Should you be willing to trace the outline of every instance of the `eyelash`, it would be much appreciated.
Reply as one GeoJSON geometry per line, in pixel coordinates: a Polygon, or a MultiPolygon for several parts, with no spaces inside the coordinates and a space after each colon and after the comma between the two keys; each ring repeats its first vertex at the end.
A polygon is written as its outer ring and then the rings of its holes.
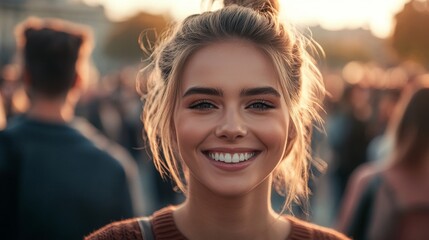
{"type": "Polygon", "coordinates": [[[201,100],[194,102],[188,107],[191,109],[201,110],[202,111],[214,108],[218,108],[213,103],[207,100],[201,100]]]}
{"type": "Polygon", "coordinates": [[[265,100],[261,99],[253,102],[245,108],[247,109],[251,108],[252,109],[256,109],[258,111],[267,111],[267,110],[275,108],[275,106],[265,100]],[[260,105],[259,107],[255,107],[255,105],[260,105]]]}

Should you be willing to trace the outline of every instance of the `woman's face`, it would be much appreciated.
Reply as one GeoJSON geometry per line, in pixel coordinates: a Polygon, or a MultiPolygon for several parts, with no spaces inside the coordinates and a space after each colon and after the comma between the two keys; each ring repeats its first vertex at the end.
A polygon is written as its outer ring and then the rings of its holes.
{"type": "Polygon", "coordinates": [[[188,59],[180,79],[181,83],[177,106],[174,115],[174,122],[179,153],[189,170],[189,189],[190,193],[197,188],[205,188],[216,194],[227,196],[244,195],[267,180],[282,158],[287,144],[289,120],[288,109],[284,102],[275,69],[268,56],[253,44],[243,40],[231,40],[210,44],[197,51],[188,59]]]}

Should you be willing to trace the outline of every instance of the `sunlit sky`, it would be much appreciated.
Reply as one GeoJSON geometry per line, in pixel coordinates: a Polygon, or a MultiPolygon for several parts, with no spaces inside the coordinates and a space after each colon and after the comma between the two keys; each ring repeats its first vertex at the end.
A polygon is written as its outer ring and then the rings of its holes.
{"type": "MultiPolygon", "coordinates": [[[[393,18],[395,14],[401,10],[403,5],[410,0],[280,0],[281,8],[281,16],[297,24],[301,24],[309,26],[318,25],[330,30],[336,30],[346,28],[356,28],[360,27],[371,30],[373,34],[379,37],[384,38],[390,35],[394,24],[393,18]]],[[[181,19],[191,14],[201,12],[201,0],[82,0],[91,5],[101,4],[105,7],[107,16],[114,21],[124,20],[140,11],[144,11],[152,13],[165,13],[170,14],[176,19],[181,19]]]]}

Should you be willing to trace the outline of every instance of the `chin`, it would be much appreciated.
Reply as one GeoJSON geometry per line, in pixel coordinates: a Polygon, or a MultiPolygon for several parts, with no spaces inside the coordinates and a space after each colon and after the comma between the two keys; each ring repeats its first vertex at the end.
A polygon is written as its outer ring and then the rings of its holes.
{"type": "Polygon", "coordinates": [[[215,182],[209,182],[205,184],[205,188],[212,194],[217,197],[224,198],[235,198],[248,196],[248,195],[253,193],[253,192],[257,193],[258,186],[261,186],[258,183],[252,184],[252,181],[248,179],[244,180],[245,179],[230,179],[226,178],[220,180],[219,179],[215,182]]]}

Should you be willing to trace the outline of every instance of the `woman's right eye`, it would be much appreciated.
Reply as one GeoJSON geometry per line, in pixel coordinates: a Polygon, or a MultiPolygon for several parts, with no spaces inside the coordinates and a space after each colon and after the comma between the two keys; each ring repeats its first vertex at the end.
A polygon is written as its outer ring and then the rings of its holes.
{"type": "Polygon", "coordinates": [[[194,102],[188,107],[191,109],[202,110],[217,109],[217,106],[210,102],[206,100],[201,100],[199,101],[194,102]]]}

